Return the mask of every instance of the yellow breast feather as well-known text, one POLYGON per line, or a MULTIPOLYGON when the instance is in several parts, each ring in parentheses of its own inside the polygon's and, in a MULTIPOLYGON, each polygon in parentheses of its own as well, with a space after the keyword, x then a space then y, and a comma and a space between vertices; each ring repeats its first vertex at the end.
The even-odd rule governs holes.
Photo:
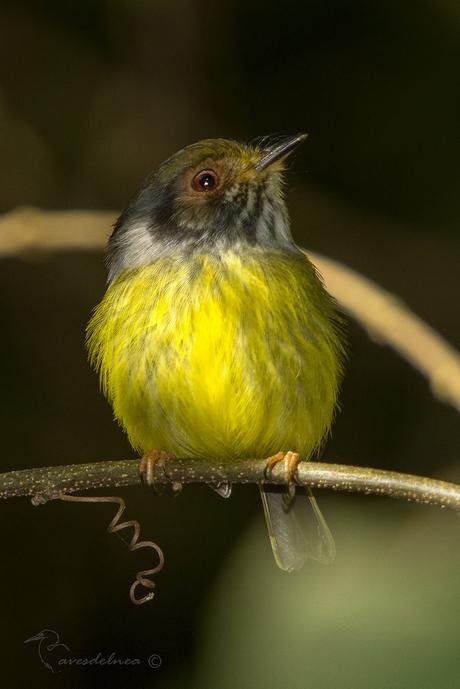
POLYGON ((332 300, 318 284, 314 267, 300 255, 253 248, 244 253, 232 251, 219 255, 197 253, 160 259, 146 266, 125 272, 111 284, 88 326, 88 346, 92 365, 99 371, 102 388, 112 404, 116 418, 125 429, 133 446, 143 452, 163 448, 183 457, 211 456, 223 459, 268 456, 284 448, 297 451, 306 459, 318 450, 332 423, 341 371, 341 350, 332 300))

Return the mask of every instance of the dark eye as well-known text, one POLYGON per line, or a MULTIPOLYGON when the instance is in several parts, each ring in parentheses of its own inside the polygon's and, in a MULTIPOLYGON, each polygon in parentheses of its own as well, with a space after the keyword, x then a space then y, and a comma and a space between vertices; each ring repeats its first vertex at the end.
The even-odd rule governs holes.
POLYGON ((217 174, 214 170, 209 169, 198 172, 193 178, 192 183, 192 187, 195 191, 202 192, 207 192, 212 190, 218 185, 219 179, 217 174))

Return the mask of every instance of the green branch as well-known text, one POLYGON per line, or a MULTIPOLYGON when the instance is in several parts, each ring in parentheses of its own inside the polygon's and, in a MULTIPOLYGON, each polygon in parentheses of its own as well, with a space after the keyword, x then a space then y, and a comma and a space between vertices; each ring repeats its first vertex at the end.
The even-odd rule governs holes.
MULTIPOLYGON (((298 471, 297 484, 314 488, 323 488, 340 491, 379 495, 445 507, 460 511, 460 486, 443 481, 390 471, 320 462, 301 462, 298 471)), ((66 494, 104 488, 112 488, 141 484, 141 479, 138 470, 139 460, 121 461, 104 461, 88 464, 81 464, 23 470, 0 474, 0 498, 32 496, 36 503, 66 494)), ((160 465, 154 468, 154 478, 157 482, 165 484, 173 482, 188 483, 258 483, 264 480, 265 460, 259 459, 220 463, 216 460, 202 459, 174 459, 167 462, 166 472, 160 465)), ((285 484, 284 468, 281 463, 274 468, 269 483, 276 484, 285 484)))

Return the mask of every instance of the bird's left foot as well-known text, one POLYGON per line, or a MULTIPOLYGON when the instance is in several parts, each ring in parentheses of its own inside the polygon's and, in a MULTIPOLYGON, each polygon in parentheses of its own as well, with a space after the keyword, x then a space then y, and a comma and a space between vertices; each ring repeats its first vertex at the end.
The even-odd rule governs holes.
POLYGON ((154 469, 158 466, 162 468, 164 475, 171 487, 171 489, 174 495, 178 494, 182 488, 182 484, 177 481, 173 481, 166 471, 165 467, 168 461, 176 459, 175 455, 168 451, 163 449, 150 451, 144 454, 140 461, 139 470, 141 477, 146 484, 155 488, 155 490, 159 482, 154 480, 154 469))
POLYGON ((282 461, 285 461, 285 476, 288 488, 288 499, 292 500, 295 495, 295 491, 296 487, 295 478, 298 466, 301 460, 299 453, 292 451, 280 452, 268 458, 267 457, 266 466, 264 472, 266 478, 269 479, 272 470, 275 465, 282 461))

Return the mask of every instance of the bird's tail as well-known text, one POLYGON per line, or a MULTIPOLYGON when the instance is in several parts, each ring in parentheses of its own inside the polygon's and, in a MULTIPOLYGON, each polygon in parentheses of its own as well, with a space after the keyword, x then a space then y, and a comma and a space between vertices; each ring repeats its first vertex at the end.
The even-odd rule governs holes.
POLYGON ((263 506, 269 533, 269 537, 276 563, 283 570, 289 572, 300 569, 308 558, 316 560, 324 564, 330 564, 335 558, 335 545, 333 537, 310 489, 297 493, 293 499, 289 500, 285 486, 271 486, 261 484, 260 488, 263 506))

